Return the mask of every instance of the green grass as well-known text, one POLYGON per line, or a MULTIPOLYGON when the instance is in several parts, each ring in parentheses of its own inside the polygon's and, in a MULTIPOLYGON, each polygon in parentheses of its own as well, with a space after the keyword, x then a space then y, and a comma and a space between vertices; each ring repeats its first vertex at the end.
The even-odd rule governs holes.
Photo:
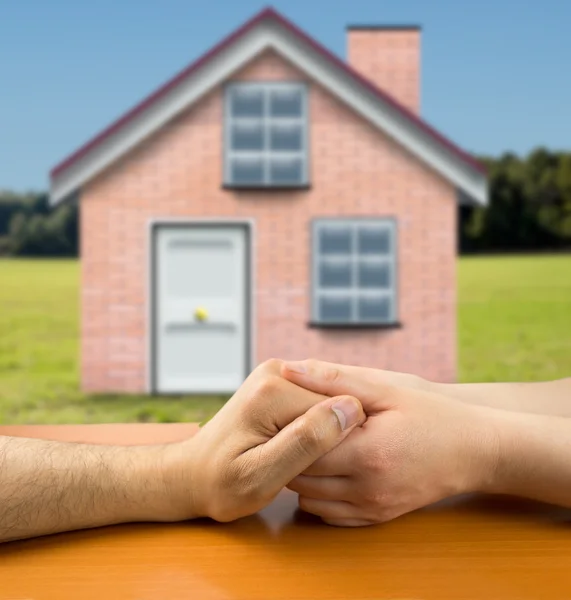
POLYGON ((461 381, 540 381, 571 376, 571 255, 540 255, 527 256, 462 258, 459 263, 459 345, 460 377, 461 381))
POLYGON ((155 398, 147 396, 119 395, 89 396, 79 392, 78 351, 78 300, 79 264, 75 261, 42 261, 0 260, 0 423, 93 423, 116 422, 174 422, 181 421, 200 422, 211 417, 224 403, 224 398, 155 398))
MULTIPOLYGON (((0 423, 57 423, 202 421, 212 416, 224 403, 225 398, 154 398, 146 396, 87 396, 79 392, 78 363, 78 263, 74 261, 5 261, 0 261, 0 423)), ((460 376, 462 381, 519 381, 542 380, 571 375, 571 256, 520 256, 507 257, 464 258, 459 261, 459 340, 460 376)))

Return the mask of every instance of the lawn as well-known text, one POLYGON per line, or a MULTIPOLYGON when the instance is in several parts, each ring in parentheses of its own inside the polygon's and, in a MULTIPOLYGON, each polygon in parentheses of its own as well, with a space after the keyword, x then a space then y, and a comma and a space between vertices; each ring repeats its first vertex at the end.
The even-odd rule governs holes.
POLYGON ((168 399, 143 396, 87 396, 79 392, 78 353, 78 293, 79 271, 77 261, 16 261, 0 260, 0 423, 70 423, 203 421, 211 416, 223 405, 224 399, 212 398, 184 398, 168 399))
MULTIPOLYGON (((224 398, 153 398, 145 396, 86 396, 78 391, 78 263, 74 261, 5 261, 0 261, 0 423, 128 422, 139 421, 202 421, 216 412, 224 402, 224 398)), ((571 256, 521 256, 507 257, 464 258, 459 260, 459 338, 460 376, 462 381, 539 380, 568 376, 571 371, 571 256)))
POLYGON ((458 273, 459 297, 458 336, 460 371, 460 381, 539 381, 571 376, 571 255, 542 256, 524 256, 463 258, 459 260, 458 273))

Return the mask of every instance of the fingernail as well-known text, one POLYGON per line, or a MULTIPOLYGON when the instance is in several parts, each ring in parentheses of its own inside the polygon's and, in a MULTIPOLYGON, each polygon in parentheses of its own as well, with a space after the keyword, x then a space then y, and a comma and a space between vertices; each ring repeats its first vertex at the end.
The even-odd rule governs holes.
POLYGON ((359 408, 355 400, 349 397, 345 397, 331 406, 339 421, 342 431, 347 429, 357 423, 359 419, 359 408))
POLYGON ((301 362, 286 362, 285 364, 285 368, 291 372, 303 374, 306 373, 305 365, 301 362))

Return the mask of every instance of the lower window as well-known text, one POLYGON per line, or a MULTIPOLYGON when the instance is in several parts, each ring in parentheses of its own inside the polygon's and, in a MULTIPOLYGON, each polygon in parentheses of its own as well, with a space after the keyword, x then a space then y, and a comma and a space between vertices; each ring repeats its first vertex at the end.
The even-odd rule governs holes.
POLYGON ((313 221, 312 320, 315 324, 332 325, 383 325, 397 323, 396 235, 396 221, 389 218, 376 218, 344 219, 332 218, 313 221))

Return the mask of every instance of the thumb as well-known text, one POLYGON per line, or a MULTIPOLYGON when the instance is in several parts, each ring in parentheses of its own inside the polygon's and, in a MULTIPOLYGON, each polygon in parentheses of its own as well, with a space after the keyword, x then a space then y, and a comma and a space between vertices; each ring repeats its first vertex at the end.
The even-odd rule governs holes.
POLYGON ((339 396, 325 400, 315 405, 288 425, 262 446, 260 460, 261 464, 270 465, 267 484, 276 493, 320 458, 334 448, 356 428, 364 423, 366 419, 362 406, 356 398, 349 396, 339 396))

